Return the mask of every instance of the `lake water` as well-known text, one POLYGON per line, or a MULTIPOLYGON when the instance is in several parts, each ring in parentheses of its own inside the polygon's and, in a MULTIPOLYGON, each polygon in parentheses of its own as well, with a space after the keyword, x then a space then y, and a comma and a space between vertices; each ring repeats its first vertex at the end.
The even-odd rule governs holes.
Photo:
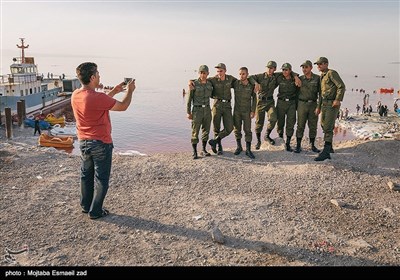
MULTIPOLYGON (((141 86, 140 80, 136 81, 137 87, 131 105, 126 112, 111 112, 112 128, 112 135, 116 151, 136 151, 147 154, 163 152, 191 151, 190 139, 191 135, 191 123, 186 117, 186 100, 182 94, 182 89, 187 87, 187 81, 192 78, 196 78, 197 73, 184 71, 175 84, 169 80, 169 87, 157 87, 141 86)), ((341 108, 349 108, 350 114, 355 112, 357 103, 362 107, 364 95, 359 90, 364 89, 369 96, 369 102, 375 111, 378 100, 388 107, 393 112, 394 97, 397 97, 398 83, 394 78, 361 77, 347 76, 341 76, 345 83, 347 89, 341 108), (395 95, 374 93, 372 92, 382 87, 395 87, 395 95)), ((354 135, 350 131, 342 130, 337 130, 333 141, 353 139, 354 135)), ((233 148, 236 144, 233 133, 223 140, 223 146, 233 148)), ((319 128, 317 137, 324 136, 318 123, 319 128)), ((276 128, 271 135, 277 137, 276 128)), ((120 93, 116 98, 121 98, 125 93, 120 93)), ((253 138, 255 138, 254 129, 254 118, 253 121, 253 138)), ((78 149, 74 148, 73 153, 78 153, 78 149)), ((265 130, 264 125, 263 135, 265 130)))

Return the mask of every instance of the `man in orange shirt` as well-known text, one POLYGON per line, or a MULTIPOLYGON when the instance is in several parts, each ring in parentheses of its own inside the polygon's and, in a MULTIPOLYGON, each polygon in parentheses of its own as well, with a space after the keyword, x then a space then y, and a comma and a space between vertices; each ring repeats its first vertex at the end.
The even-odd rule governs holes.
POLYGON ((132 80, 127 83, 126 94, 121 102, 113 98, 115 95, 124 90, 123 83, 117 84, 108 94, 94 91, 100 84, 100 76, 95 63, 90 62, 86 62, 79 65, 76 70, 77 76, 81 83, 82 87, 74 91, 71 98, 71 102, 76 122, 77 134, 79 141, 81 153, 81 171, 80 175, 81 195, 81 199, 80 203, 83 213, 89 213, 90 219, 95 219, 103 217, 109 214, 109 211, 103 208, 103 202, 109 187, 109 181, 111 169, 113 144, 111 134, 111 125, 109 111, 124 111, 129 107, 135 87, 135 80, 132 80))

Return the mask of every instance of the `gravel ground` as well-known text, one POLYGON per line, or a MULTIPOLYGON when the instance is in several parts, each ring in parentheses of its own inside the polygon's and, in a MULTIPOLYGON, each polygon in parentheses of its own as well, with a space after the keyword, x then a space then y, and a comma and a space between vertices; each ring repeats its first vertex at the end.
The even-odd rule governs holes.
MULTIPOLYGON (((388 182, 400 185, 400 141, 387 139, 369 140, 353 140, 334 144, 335 152, 330 160, 318 163, 313 160, 316 155, 304 144, 301 154, 285 152, 281 138, 274 147, 264 143, 261 150, 254 152, 257 159, 251 160, 243 154, 234 157, 233 150, 228 150, 222 155, 193 160, 190 153, 168 153, 145 156, 132 156, 114 155, 110 187, 104 205, 112 214, 102 219, 90 220, 86 214, 81 213, 79 205, 79 157, 52 149, 36 147, 37 137, 30 136, 31 130, 16 129, 13 140, 0 139, 0 237, 0 252, 5 252, 5 248, 19 249, 26 245, 30 250, 13 256, 15 260, 1 258, 1 266, 247 266, 398 266, 400 262, 400 192, 389 189, 388 182)), ((318 137, 319 148, 322 140, 318 137)))

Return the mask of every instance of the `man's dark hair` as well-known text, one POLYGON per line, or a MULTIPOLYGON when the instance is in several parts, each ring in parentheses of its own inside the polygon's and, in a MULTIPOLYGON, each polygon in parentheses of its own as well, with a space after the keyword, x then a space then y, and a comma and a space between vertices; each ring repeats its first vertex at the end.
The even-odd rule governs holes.
POLYGON ((248 68, 246 67, 242 67, 238 70, 242 70, 247 72, 248 74, 248 68))
POLYGON ((90 79, 92 75, 96 75, 97 69, 97 64, 96 64, 92 62, 85 62, 81 64, 76 68, 77 79, 78 78, 82 84, 86 85, 90 83, 90 79))

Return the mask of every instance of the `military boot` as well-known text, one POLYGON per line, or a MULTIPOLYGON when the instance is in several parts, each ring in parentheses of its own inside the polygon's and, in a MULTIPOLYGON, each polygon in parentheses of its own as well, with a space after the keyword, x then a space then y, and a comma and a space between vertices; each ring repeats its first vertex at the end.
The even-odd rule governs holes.
POLYGON ((333 148, 333 144, 332 146, 331 144, 330 153, 335 153, 333 148))
POLYGON ((202 145, 203 149, 202 150, 203 156, 211 156, 211 155, 206 149, 207 141, 202 141, 202 145))
POLYGON ((325 142, 324 148, 322 152, 313 160, 318 161, 323 161, 327 159, 331 159, 330 155, 331 143, 327 142, 325 142))
POLYGON ((287 136, 286 147, 286 151, 291 152, 293 152, 293 150, 290 146, 291 137, 287 136))
POLYGON ((266 140, 272 145, 276 144, 275 143, 275 142, 271 137, 270 139, 270 135, 272 131, 271 129, 267 129, 266 135, 265 136, 265 140, 266 140))
POLYGON ((234 155, 238 155, 243 151, 241 143, 241 139, 236 139, 237 143, 237 147, 234 153, 234 155))
POLYGON ((216 155, 217 153, 217 147, 216 149, 217 141, 214 139, 210 139, 208 142, 212 149, 212 150, 216 155))
POLYGON ((224 154, 223 153, 223 150, 221 142, 221 140, 218 136, 216 139, 217 140, 218 148, 217 154, 220 155, 224 154))
POLYGON ((258 150, 260 149, 261 143, 261 133, 256 133, 257 141, 256 146, 255 144, 255 149, 258 150))
POLYGON ((251 150, 251 142, 246 142, 246 155, 252 159, 256 158, 255 157, 251 150))
POLYGON ((315 146, 315 138, 310 138, 311 150, 314 152, 318 153, 322 152, 315 146))
POLYGON ((297 141, 296 150, 295 148, 294 153, 300 153, 301 151, 301 143, 302 139, 301 137, 297 137, 297 141))
POLYGON ((193 152, 193 159, 198 159, 197 148, 197 144, 192 144, 193 152))

